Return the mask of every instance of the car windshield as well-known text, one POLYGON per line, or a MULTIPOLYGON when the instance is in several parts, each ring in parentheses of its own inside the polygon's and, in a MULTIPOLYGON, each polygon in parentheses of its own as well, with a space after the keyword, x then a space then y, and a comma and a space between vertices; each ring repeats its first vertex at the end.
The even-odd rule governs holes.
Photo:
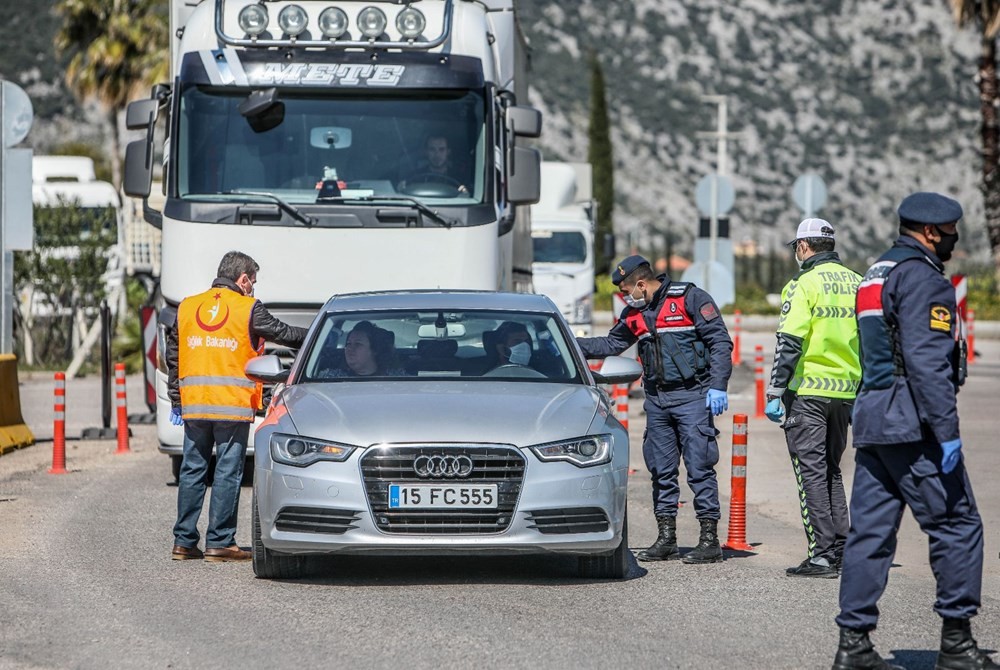
POLYGON ((532 232, 534 262, 553 263, 582 263, 586 261, 587 255, 587 246, 585 236, 578 232, 570 231, 566 232, 537 230, 532 232))
POLYGON ((582 381, 566 338, 556 318, 548 314, 522 312, 441 310, 437 311, 400 311, 326 314, 309 351, 304 354, 304 370, 297 381, 322 382, 349 380, 462 379, 534 381, 582 381))
POLYGON ((272 128, 255 130, 238 109, 248 94, 193 85, 186 89, 181 98, 177 166, 178 196, 183 197, 238 199, 237 191, 267 191, 292 204, 335 202, 334 198, 409 197, 440 204, 467 205, 483 202, 487 191, 485 103, 482 93, 462 90, 358 97, 315 92, 282 93, 279 99, 284 109, 282 121, 272 128))

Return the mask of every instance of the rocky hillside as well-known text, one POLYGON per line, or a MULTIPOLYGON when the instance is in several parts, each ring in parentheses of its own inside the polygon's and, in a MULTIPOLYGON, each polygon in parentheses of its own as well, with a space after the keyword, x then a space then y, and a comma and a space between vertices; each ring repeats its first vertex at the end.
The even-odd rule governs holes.
MULTIPOLYGON (((588 97, 587 53, 594 48, 605 66, 617 169, 616 227, 621 236, 646 247, 669 227, 679 241, 690 241, 697 215, 693 194, 698 178, 715 169, 715 141, 698 139, 697 132, 715 130, 716 106, 700 100, 706 94, 727 95, 730 130, 743 135, 729 145, 730 169, 738 194, 732 217, 734 241, 757 240, 765 249, 788 236, 801 216, 790 196, 795 176, 812 170, 826 180, 830 198, 820 214, 841 226, 843 245, 859 256, 875 251, 893 235, 893 207, 904 194, 915 189, 941 190, 965 204, 970 231, 959 245, 985 259, 981 199, 978 192, 978 103, 974 74, 979 41, 974 33, 955 29, 945 0, 635 0, 612 2, 605 0, 520 0, 521 17, 533 48, 532 102, 545 112, 544 154, 550 159, 585 159, 588 97)), ((0 75, 18 82, 33 98, 37 119, 29 139, 39 152, 70 140, 100 142, 92 114, 81 110, 66 92, 50 41, 58 22, 51 10, 54 0, 23 0, 6 7, 9 18, 0 24, 0 75)))

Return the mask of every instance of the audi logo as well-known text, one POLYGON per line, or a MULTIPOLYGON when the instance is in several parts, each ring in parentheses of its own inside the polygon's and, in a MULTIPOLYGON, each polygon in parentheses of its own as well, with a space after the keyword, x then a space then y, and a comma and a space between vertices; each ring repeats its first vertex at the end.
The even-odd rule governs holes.
POLYGON ((413 468, 419 478, 468 478, 473 470, 473 462, 470 457, 463 455, 458 456, 438 454, 434 455, 420 455, 413 461, 413 468))

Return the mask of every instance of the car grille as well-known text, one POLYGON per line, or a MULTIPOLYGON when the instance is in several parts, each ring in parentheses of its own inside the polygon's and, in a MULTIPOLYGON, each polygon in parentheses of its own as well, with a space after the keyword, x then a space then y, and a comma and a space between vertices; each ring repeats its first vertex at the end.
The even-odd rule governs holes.
POLYGON ((496 534, 510 527, 524 477, 525 459, 518 449, 506 446, 460 445, 441 445, 406 445, 386 446, 370 449, 361 459, 362 474, 376 527, 383 532, 406 534, 496 534), (492 509, 388 509, 389 485, 394 484, 496 484, 498 491, 498 508, 492 509), (414 469, 414 461, 419 455, 469 456, 473 463, 472 472, 465 478, 419 478, 414 469))
POLYGON ((603 532, 609 530, 609 520, 601 508, 588 507, 586 508, 562 508, 530 511, 526 513, 528 521, 534 524, 528 528, 533 528, 544 534, 561 534, 603 532))
POLYGON ((360 512, 351 510, 305 507, 284 507, 278 513, 275 520, 275 526, 278 531, 332 534, 344 534, 347 530, 357 527, 352 524, 360 518, 360 512))

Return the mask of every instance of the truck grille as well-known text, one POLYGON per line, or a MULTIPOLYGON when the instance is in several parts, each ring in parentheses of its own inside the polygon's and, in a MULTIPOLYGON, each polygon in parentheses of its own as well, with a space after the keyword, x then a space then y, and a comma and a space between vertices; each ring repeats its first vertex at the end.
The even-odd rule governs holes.
POLYGON ((525 459, 518 449, 503 446, 465 445, 446 444, 442 445, 422 444, 386 446, 371 449, 361 457, 362 476, 376 527, 383 532, 406 534, 493 534, 502 532, 510 526, 524 477, 525 459), (498 491, 498 507, 494 509, 389 509, 389 484, 464 484, 496 484, 498 491), (416 475, 414 460, 423 455, 468 456, 472 462, 472 471, 465 478, 430 477, 422 478, 416 475))
POLYGON ((602 509, 589 507, 587 508, 562 508, 530 511, 526 513, 527 520, 534 524, 528 528, 533 528, 544 534, 561 534, 603 532, 609 530, 609 521, 602 509))
POLYGON ((357 527, 353 524, 360 516, 360 512, 351 510, 305 507, 284 507, 278 513, 275 520, 275 528, 280 531, 331 534, 344 534, 347 530, 357 527))

